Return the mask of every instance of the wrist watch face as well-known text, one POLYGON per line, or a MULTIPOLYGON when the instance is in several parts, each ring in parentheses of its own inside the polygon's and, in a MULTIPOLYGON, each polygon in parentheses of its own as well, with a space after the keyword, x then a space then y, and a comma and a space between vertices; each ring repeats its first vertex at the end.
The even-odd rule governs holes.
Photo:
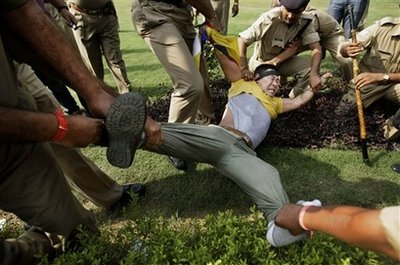
POLYGON ((389 77, 390 78, 388 74, 384 74, 383 79, 385 83, 389 81, 389 77))

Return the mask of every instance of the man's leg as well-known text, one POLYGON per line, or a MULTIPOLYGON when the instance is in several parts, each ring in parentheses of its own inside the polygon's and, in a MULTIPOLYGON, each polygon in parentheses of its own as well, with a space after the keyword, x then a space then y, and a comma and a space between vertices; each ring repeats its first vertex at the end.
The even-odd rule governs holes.
POLYGON ((185 124, 162 124, 162 129, 165 139, 163 145, 156 151, 159 153, 178 157, 189 161, 193 161, 211 164, 220 172, 225 176, 231 179, 241 187, 251 198, 263 213, 268 220, 273 220, 281 206, 290 202, 281 184, 278 171, 271 165, 255 156, 255 152, 239 137, 218 126, 208 126, 185 124))
POLYGON ((107 175, 90 160, 81 153, 77 148, 66 147, 52 142, 51 146, 55 154, 55 156, 67 178, 68 182, 75 188, 77 189, 91 201, 97 205, 108 208, 119 200, 122 194, 122 186, 117 183, 107 175))
POLYGON ((168 122, 194 123, 201 99, 203 95, 203 80, 198 68, 196 66, 192 55, 187 43, 178 30, 172 23, 166 23, 153 29, 152 36, 145 38, 146 42, 156 55, 163 66, 171 78, 173 84, 174 90, 171 96, 171 99, 168 122))
MULTIPOLYGON (((0 149, 1 170, 0 175, 0 208, 15 214, 25 222, 33 226, 39 227, 45 231, 63 236, 67 239, 74 234, 78 225, 82 225, 87 230, 98 233, 92 214, 83 207, 72 194, 70 189, 49 145, 45 143, 37 144, 1 144, 0 149)), ((0 243, 0 256, 14 264, 19 260, 26 260, 35 259, 32 255, 40 255, 51 254, 55 251, 54 244, 41 230, 35 231, 30 230, 16 239, 10 239, 0 243)))
POLYGON ((96 27, 99 18, 95 16, 89 16, 71 8, 70 10, 75 16, 77 20, 77 25, 79 27, 75 30, 73 32, 78 49, 83 60, 88 69, 100 79, 103 80, 104 78, 104 69, 102 59, 102 54, 99 40, 97 38, 97 27, 96 27))
POLYGON ((213 7, 213 8, 216 12, 218 20, 221 26, 221 33, 224 35, 226 35, 228 30, 228 26, 230 7, 230 0, 212 0, 210 1, 213 7))
POLYGON ((94 231, 98 231, 95 227, 93 218, 90 212, 83 208, 82 206, 72 194, 69 186, 56 160, 49 144, 45 143, 37 144, 19 144, 1 145, 2 169, 0 177, 1 178, 0 193, 0 208, 15 214, 28 224, 39 227, 48 232, 62 235, 68 237, 78 224, 82 224, 94 231))
POLYGON ((110 69, 117 86, 119 93, 125 93, 130 91, 131 84, 128 78, 125 65, 120 48, 120 43, 118 27, 118 21, 116 15, 107 15, 102 17, 98 22, 104 26, 101 27, 105 30, 101 33, 101 44, 107 64, 110 69))

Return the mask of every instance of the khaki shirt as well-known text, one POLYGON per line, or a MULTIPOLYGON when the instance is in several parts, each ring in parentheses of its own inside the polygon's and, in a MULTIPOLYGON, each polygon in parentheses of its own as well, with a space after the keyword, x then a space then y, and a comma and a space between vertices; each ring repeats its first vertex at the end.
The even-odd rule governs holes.
POLYGON ((110 0, 68 0, 67 3, 73 3, 84 9, 91 10, 98 10, 103 8, 110 0))
POLYGON ((385 17, 357 34, 357 40, 367 49, 365 54, 360 62, 360 72, 366 72, 391 73, 400 73, 400 18, 385 17))
POLYGON ((337 34, 344 34, 343 28, 340 25, 334 18, 327 13, 321 10, 311 7, 307 7, 303 14, 307 14, 313 16, 313 22, 312 22, 314 30, 318 33, 321 39, 325 38, 325 37, 337 34))
MULTIPOLYGON (((312 20, 312 16, 308 14, 302 14, 298 22, 290 27, 282 19, 282 7, 276 7, 264 13, 247 29, 239 34, 246 44, 248 46, 255 42, 253 58, 259 61, 265 61, 273 58, 282 52, 287 44, 295 38, 297 34, 306 24, 308 20, 312 20)), ((314 29, 310 23, 301 35, 303 45, 308 45, 319 41, 320 39, 317 32, 314 29)))

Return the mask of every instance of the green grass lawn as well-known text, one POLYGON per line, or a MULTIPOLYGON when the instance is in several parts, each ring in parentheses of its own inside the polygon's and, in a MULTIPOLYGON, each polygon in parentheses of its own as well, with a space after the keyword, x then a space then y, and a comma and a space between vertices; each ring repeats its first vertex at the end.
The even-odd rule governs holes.
MULTIPOLYGON (((139 150, 131 167, 125 170, 113 167, 105 160, 105 148, 89 147, 82 151, 91 158, 107 173, 119 183, 132 182, 142 182, 148 186, 147 196, 134 207, 117 216, 107 216, 102 209, 97 208, 80 196, 85 205, 94 211, 103 234, 100 238, 83 238, 83 250, 65 255, 56 260, 55 264, 280 264, 397 264, 384 256, 343 244, 331 237, 317 233, 314 238, 304 243, 278 249, 271 248, 265 240, 266 224, 247 196, 230 180, 222 176, 209 165, 198 164, 187 172, 176 171, 163 156, 139 150)), ((390 165, 400 161, 398 151, 370 150, 370 165, 363 164, 360 150, 326 149, 288 149, 262 145, 257 151, 259 157, 275 166, 280 172, 283 184, 291 200, 319 198, 324 204, 346 204, 369 207, 380 207, 400 204, 400 175, 391 171, 390 165)), ((120 23, 121 48, 133 86, 151 99, 163 96, 171 86, 169 78, 156 58, 135 31, 130 18, 130 1, 115 0, 120 23)), ((259 15, 270 7, 270 1, 241 0, 239 16, 230 20, 229 33, 236 34, 251 24, 259 15)), ((399 0, 371 0, 367 25, 384 16, 400 16, 399 0)), ((312 5, 326 10, 329 1, 311 0, 312 5)), ((3 232, 3 237, 17 233, 11 229, 3 232)), ((105 82, 115 85, 108 72, 105 82)), ((331 67, 325 61, 323 67, 331 67)))

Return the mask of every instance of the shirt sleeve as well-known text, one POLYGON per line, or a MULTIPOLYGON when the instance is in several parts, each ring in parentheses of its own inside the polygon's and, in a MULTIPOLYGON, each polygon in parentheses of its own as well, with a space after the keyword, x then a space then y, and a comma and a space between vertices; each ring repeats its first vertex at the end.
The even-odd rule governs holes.
POLYGON ((261 40, 264 34, 269 28, 271 24, 271 20, 267 14, 268 12, 263 14, 247 29, 239 33, 239 37, 241 37, 248 46, 256 41, 257 41, 261 40))
MULTIPOLYGON (((302 34, 302 44, 304 45, 308 45, 317 42, 321 41, 320 40, 319 34, 316 32, 312 21, 308 24, 308 26, 307 27, 302 34)), ((312 17, 311 17, 307 19, 309 20, 314 18, 312 17)))
POLYGON ((361 43, 364 48, 369 47, 371 43, 374 38, 379 27, 379 25, 380 24, 376 23, 370 26, 358 33, 357 34, 357 41, 361 43))

